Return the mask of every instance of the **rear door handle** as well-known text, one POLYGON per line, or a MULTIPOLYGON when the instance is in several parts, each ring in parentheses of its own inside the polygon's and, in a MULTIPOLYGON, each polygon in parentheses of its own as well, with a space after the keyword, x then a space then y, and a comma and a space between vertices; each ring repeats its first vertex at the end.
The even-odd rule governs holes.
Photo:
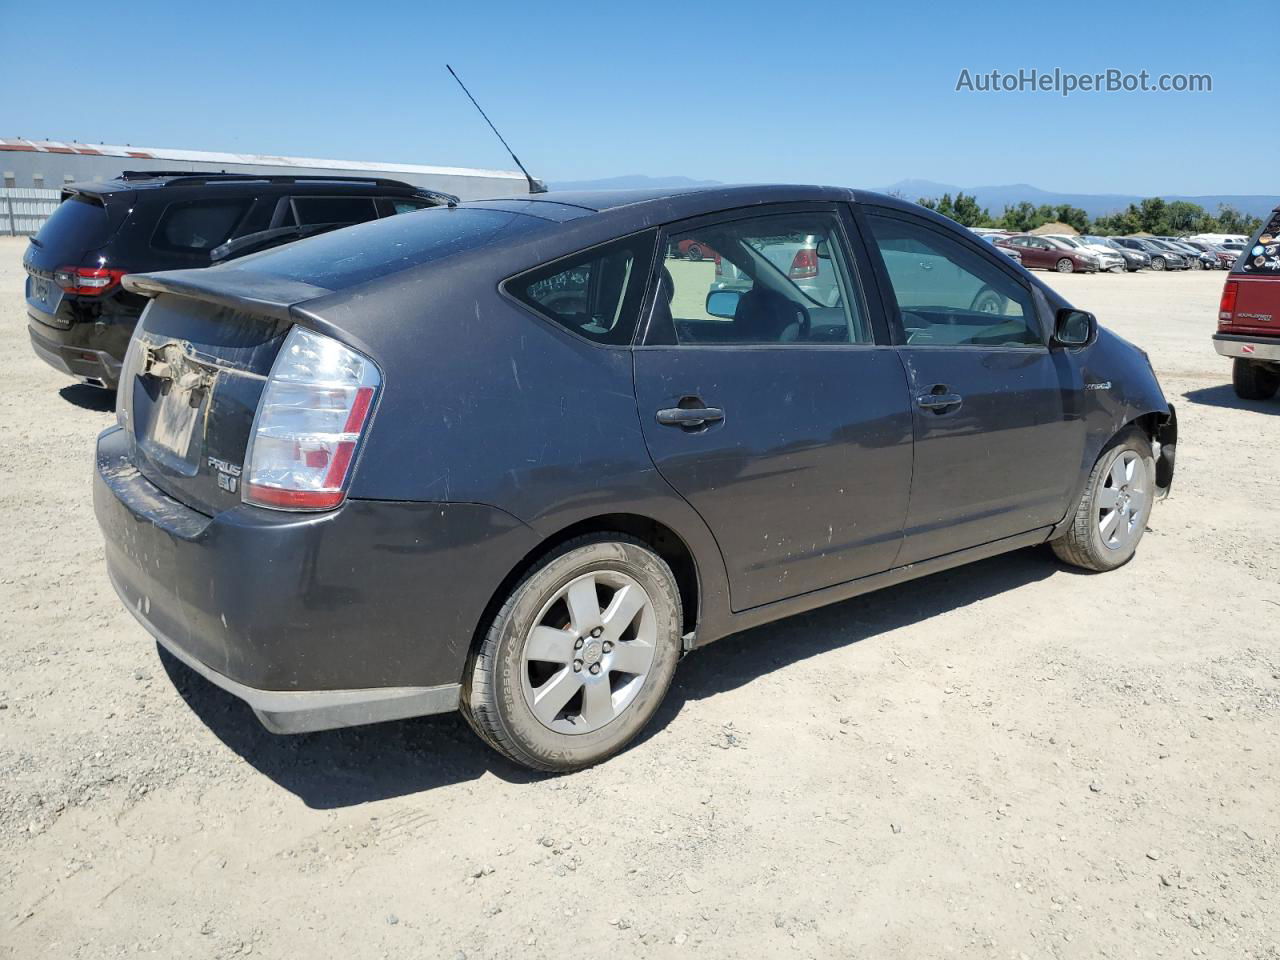
POLYGON ((724 419, 724 412, 721 408, 707 407, 683 408, 678 407, 659 410, 656 415, 659 424, 689 428, 698 428, 724 419))
POLYGON ((926 409, 941 412, 953 407, 957 408, 964 402, 960 395, 952 393, 929 393, 919 395, 916 400, 919 407, 926 409))

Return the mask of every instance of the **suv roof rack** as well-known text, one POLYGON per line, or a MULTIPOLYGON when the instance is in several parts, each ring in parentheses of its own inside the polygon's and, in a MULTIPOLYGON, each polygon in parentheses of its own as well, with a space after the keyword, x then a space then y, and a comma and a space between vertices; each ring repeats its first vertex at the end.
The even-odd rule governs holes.
POLYGON ((362 183, 385 187, 396 187, 427 192, 433 192, 402 181, 388 178, 330 175, 260 174, 216 172, 208 173, 194 173, 190 171, 140 171, 126 170, 120 175, 120 179, 126 181, 157 179, 168 179, 168 185, 195 185, 222 181, 284 183, 305 182, 335 182, 362 183))

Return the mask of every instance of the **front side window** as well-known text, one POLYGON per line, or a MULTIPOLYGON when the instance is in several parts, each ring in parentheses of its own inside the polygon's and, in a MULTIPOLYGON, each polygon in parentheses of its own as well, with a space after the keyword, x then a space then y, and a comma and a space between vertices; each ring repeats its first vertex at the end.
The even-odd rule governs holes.
POLYGON ((983 255, 931 228, 894 217, 872 215, 867 218, 898 304, 900 322, 908 345, 993 347, 1044 345, 1029 291, 983 255))
POLYGON ((533 270, 505 282, 507 292, 546 318, 575 333, 599 343, 614 345, 629 345, 635 332, 640 303, 651 260, 655 239, 653 231, 606 244, 533 270))
POLYGON ((872 343, 874 339, 855 284, 837 214, 826 211, 780 214, 716 223, 668 236, 655 304, 654 331, 681 344, 789 344, 872 343))
POLYGON ((188 201, 169 204, 157 224, 152 243, 154 247, 185 252, 206 252, 228 240, 253 201, 245 198, 236 199, 188 201))

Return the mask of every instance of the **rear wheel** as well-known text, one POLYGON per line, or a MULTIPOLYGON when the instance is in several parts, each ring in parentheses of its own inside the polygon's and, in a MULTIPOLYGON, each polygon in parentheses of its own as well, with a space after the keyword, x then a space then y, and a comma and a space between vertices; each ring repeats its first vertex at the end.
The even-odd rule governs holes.
POLYGON ((1269 367, 1259 363, 1236 357, 1233 361, 1232 381, 1235 392, 1239 398, 1249 400, 1267 400, 1274 396, 1280 388, 1280 369, 1269 367))
POLYGON ((1072 273, 1075 269, 1073 261, 1065 257, 1059 260, 1056 265, 1057 271, 1061 273, 1072 273))
POLYGON ((701 261, 704 256, 704 252, 700 245, 696 243, 693 243, 687 249, 687 258, 692 261, 701 261))
POLYGON ((1115 437, 1095 463, 1069 529, 1050 544, 1060 559, 1075 566, 1099 572, 1115 569, 1131 559, 1144 533, 1153 503, 1155 484, 1155 464, 1148 438, 1137 429, 1129 429, 1115 437))
POLYGON ((675 579, 667 564, 643 544, 622 534, 605 534, 570 541, 542 562, 514 587, 471 660, 462 697, 463 714, 482 739, 516 762, 542 771, 565 772, 596 764, 622 749, 649 721, 668 689, 679 656, 682 631, 680 601, 675 579))

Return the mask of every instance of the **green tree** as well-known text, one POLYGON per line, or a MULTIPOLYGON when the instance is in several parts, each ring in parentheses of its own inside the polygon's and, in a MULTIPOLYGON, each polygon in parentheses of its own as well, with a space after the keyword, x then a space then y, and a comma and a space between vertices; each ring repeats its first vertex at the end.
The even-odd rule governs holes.
POLYGON ((1080 233, 1089 233, 1090 221, 1087 213, 1084 209, 1066 204, 1061 204, 1056 207, 1053 219, 1071 226, 1080 233))
POLYGON ((1167 214, 1167 206, 1162 197, 1151 197, 1141 201, 1138 208, 1141 231, 1159 235, 1168 233, 1167 214))
POLYGON ((959 192, 953 200, 949 194, 945 194, 940 198, 919 198, 918 203, 967 227, 976 227, 993 226, 994 222, 988 210, 979 206, 974 196, 959 192))

